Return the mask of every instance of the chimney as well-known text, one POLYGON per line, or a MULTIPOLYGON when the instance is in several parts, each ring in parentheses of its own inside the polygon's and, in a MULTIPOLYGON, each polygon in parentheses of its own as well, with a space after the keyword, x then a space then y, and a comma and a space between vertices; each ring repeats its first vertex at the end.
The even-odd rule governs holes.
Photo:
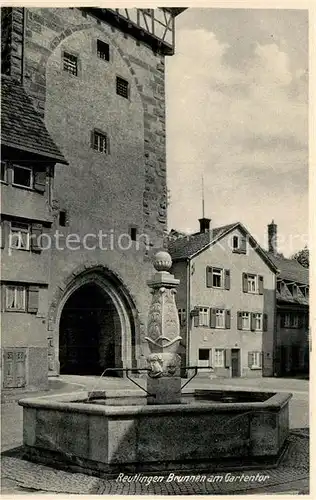
POLYGON ((272 220, 272 221, 268 226, 268 251, 274 254, 275 256, 277 253, 277 226, 274 222, 274 220, 272 220))
POLYGON ((206 233, 210 231, 210 225, 211 219, 202 217, 204 218, 202 218, 199 219, 200 227, 200 233, 206 233))

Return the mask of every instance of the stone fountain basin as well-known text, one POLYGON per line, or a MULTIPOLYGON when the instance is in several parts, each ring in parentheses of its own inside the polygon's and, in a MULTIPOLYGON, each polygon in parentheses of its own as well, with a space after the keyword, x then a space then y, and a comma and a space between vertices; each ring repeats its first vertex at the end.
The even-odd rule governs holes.
POLYGON ((225 391, 199 390, 182 393, 182 404, 147 405, 146 395, 141 391, 135 390, 116 391, 107 390, 90 393, 85 391, 64 395, 47 396, 20 400, 19 404, 23 407, 23 439, 26 456, 35 461, 97 475, 144 471, 219 470, 238 464, 239 467, 272 466, 277 464, 289 432, 289 401, 292 395, 288 393, 272 393, 241 391, 225 391))

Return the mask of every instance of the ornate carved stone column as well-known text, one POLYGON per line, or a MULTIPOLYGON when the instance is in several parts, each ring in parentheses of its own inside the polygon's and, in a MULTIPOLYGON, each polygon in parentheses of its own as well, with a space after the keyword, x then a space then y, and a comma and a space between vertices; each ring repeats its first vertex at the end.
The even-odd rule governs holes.
POLYGON ((172 265, 171 255, 164 251, 159 251, 154 258, 154 266, 157 271, 147 285, 151 288, 152 300, 148 317, 148 327, 146 339, 151 353, 147 359, 149 368, 147 383, 147 391, 152 395, 148 399, 148 404, 159 404, 180 403, 181 399, 181 385, 180 368, 181 358, 177 352, 181 338, 179 334, 180 330, 177 307, 175 301, 176 288, 180 281, 175 278, 169 271, 172 265))

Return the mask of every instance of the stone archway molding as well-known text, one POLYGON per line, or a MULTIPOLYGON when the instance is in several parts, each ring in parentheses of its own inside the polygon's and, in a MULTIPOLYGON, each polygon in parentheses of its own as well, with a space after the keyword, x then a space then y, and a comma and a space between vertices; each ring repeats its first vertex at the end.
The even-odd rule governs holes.
POLYGON ((123 283, 118 274, 101 265, 92 264, 86 265, 77 267, 63 282, 57 289, 50 307, 48 327, 51 340, 53 359, 49 372, 50 375, 59 375, 60 371, 59 356, 59 328, 61 315, 64 307, 67 301, 72 294, 86 284, 92 283, 100 287, 100 289, 110 297, 117 311, 120 323, 121 335, 121 354, 122 352, 121 366, 125 368, 133 366, 133 350, 132 345, 135 345, 136 339, 131 337, 139 331, 140 323, 139 312, 136 307, 135 301, 127 288, 123 283))

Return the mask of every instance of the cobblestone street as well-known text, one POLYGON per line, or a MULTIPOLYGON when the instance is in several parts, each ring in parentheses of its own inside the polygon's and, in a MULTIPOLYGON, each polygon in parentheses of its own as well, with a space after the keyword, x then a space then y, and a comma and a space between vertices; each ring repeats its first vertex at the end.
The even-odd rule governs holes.
MULTIPOLYGON (((2 456, 2 494, 65 493, 70 494, 135 495, 187 495, 220 494, 261 494, 276 493, 307 494, 309 490, 309 433, 306 424, 308 420, 308 382, 276 379, 260 380, 261 389, 271 390, 273 381, 278 390, 288 390, 291 384, 295 390, 290 415, 291 434, 287 448, 277 469, 239 471, 208 473, 195 472, 180 474, 174 472, 178 477, 171 478, 168 474, 155 483, 152 479, 146 479, 146 474, 140 474, 141 479, 135 480, 135 474, 131 474, 125 483, 119 477, 107 480, 82 474, 63 471, 23 460, 18 450, 22 443, 22 412, 17 403, 12 401, 2 405, 2 451, 7 450, 2 456), (248 480, 240 479, 241 474, 253 477, 248 480), (265 481, 260 480, 266 475, 265 481)), ((66 377, 59 390, 55 388, 53 392, 71 392, 80 390, 80 386, 71 384, 79 383, 77 378, 66 377)), ((97 384, 109 388, 126 388, 128 383, 121 379, 107 379, 97 384)), ((227 386, 227 381, 213 381, 203 379, 195 381, 194 387, 204 387, 210 383, 214 386, 227 386)), ((80 377, 81 385, 90 388, 96 386, 96 379, 80 377)), ((249 387, 249 381, 241 380, 238 386, 249 387)))

